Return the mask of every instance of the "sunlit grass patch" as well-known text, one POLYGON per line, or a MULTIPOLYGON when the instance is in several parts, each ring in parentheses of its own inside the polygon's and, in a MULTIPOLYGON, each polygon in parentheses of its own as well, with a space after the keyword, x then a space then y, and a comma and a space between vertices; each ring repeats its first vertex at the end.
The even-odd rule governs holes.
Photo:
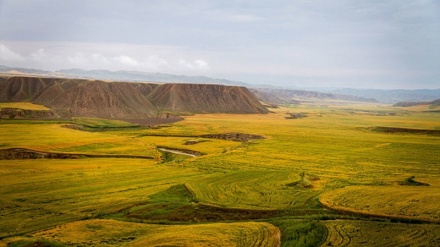
POLYGON ((56 160, 0 160, 0 180, 2 184, 0 188, 2 211, 0 230, 1 237, 25 233, 57 225, 63 223, 84 218, 93 218, 117 212, 125 208, 129 208, 141 202, 146 202, 149 196, 165 189, 174 184, 181 184, 195 177, 197 173, 192 169, 172 167, 157 165, 155 161, 142 159, 113 159, 97 158, 95 159, 56 160))
POLYGON ((126 138, 102 133, 90 133, 82 131, 65 128, 63 128, 61 124, 14 124, 16 123, 9 124, 0 124, 0 134, 1 138, 0 143, 3 147, 22 147, 46 151, 50 151, 62 148, 100 142, 112 142, 126 140, 126 138))
POLYGON ((439 188, 432 186, 349 186, 344 188, 331 191, 320 196, 320 202, 326 206, 332 209, 362 214, 382 216, 383 217, 392 217, 406 219, 423 220, 427 220, 436 222, 440 222, 440 207, 438 203, 440 200, 439 188))
POLYGON ((28 102, 0 102, 0 109, 3 108, 15 108, 25 110, 33 110, 42 111, 46 111, 50 110, 50 109, 42 105, 35 104, 28 102))
POLYGON ((112 220, 87 220, 85 221, 79 221, 61 225, 52 229, 39 232, 28 238, 29 242, 33 240, 48 241, 65 245, 86 246, 192 246, 266 246, 271 247, 279 246, 280 242, 280 234, 278 228, 268 223, 247 222, 237 223, 220 223, 197 225, 168 225, 170 226, 124 222, 112 220))
POLYGON ((73 146, 67 148, 57 149, 57 151, 62 152, 80 153, 87 154, 116 154, 135 155, 139 155, 153 157, 157 156, 158 152, 154 143, 142 142, 132 138, 131 139, 120 140, 112 142, 104 142, 92 143, 83 145, 73 146))
POLYGON ((349 220, 336 220, 334 221, 326 221, 321 224, 326 226, 328 233, 325 241, 321 246, 375 246, 379 247, 384 246, 437 246, 440 235, 440 225, 420 224, 407 224, 383 222, 355 221, 349 220))
POLYGON ((203 203, 226 207, 252 209, 285 209, 302 207, 310 197, 317 196, 317 192, 288 186, 294 181, 300 180, 300 175, 281 171, 252 171, 248 170, 246 171, 231 172, 226 174, 216 174, 186 183, 187 187, 192 191, 196 199, 203 203))
POLYGON ((148 144, 152 144, 158 146, 162 146, 172 148, 181 149, 185 149, 197 151, 206 154, 216 154, 225 152, 236 147, 240 145, 240 143, 232 141, 221 140, 215 139, 211 139, 203 138, 203 140, 193 144, 187 145, 188 141, 194 140, 194 138, 188 137, 176 137, 168 136, 170 137, 162 136, 144 136, 135 139, 141 143, 148 144))

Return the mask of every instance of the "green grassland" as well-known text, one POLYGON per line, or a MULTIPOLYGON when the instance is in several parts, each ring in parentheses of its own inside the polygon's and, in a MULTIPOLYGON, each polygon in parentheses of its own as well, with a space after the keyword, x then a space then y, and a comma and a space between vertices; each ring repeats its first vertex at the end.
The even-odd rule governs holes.
POLYGON ((380 245, 402 245, 402 238, 409 243, 431 246, 439 243, 440 230, 438 226, 440 187, 440 137, 430 132, 413 131, 393 133, 376 131, 376 127, 401 128, 411 130, 440 130, 440 116, 438 112, 408 111, 383 105, 342 104, 335 101, 333 105, 314 104, 282 107, 267 115, 205 114, 186 116, 185 120, 151 129, 121 121, 93 119, 78 119, 59 121, 0 120, 0 149, 19 147, 43 151, 68 153, 141 155, 154 158, 149 160, 132 158, 102 158, 18 160, 0 160, 0 246, 10 243, 18 247, 41 241, 54 245, 95 246, 120 246, 171 245, 206 246, 210 244, 220 246, 277 246, 280 238, 282 246, 301 246, 336 245, 357 246, 364 243, 380 245), (200 137, 200 135, 231 132, 263 135, 266 139, 241 142, 200 137), (156 147, 196 151, 204 155, 191 157, 163 152, 156 147), (298 119, 286 119, 289 113, 306 112, 308 117, 298 119), (65 125, 85 126, 87 128, 66 128, 65 125), (191 145, 187 145, 190 140, 198 140, 191 145))

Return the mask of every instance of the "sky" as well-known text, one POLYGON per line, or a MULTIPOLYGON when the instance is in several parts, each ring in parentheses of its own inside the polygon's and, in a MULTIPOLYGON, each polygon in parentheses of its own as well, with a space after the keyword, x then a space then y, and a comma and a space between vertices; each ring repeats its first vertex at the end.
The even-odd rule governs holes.
POLYGON ((0 64, 12 67, 22 67, 54 71, 69 68, 141 71, 191 75, 201 75, 256 84, 299 87, 400 88, 408 89, 423 88, 440 88, 440 0, 274 0, 270 1, 254 0, 144 0, 0 0, 0 64))

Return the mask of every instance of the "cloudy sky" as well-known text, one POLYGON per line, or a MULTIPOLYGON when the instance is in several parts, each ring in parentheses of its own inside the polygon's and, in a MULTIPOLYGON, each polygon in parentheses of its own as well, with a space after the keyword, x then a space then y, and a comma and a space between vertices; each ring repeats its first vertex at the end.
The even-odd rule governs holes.
POLYGON ((0 0, 0 64, 5 65, 50 70, 70 68, 119 70, 131 70, 192 75, 203 75, 251 83, 311 87, 396 88, 440 88, 440 1, 436 0, 276 0, 269 1, 225 0, 124 0, 0 0))

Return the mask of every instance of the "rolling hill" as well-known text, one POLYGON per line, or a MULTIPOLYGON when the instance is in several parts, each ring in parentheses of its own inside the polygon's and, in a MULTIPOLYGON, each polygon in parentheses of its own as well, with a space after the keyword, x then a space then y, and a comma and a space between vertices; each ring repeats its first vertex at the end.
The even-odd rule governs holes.
POLYGON ((342 100, 347 101, 368 102, 372 102, 377 103, 378 101, 373 98, 367 98, 349 95, 335 94, 329 93, 325 93, 313 91, 300 90, 265 88, 254 88, 250 90, 257 96, 260 101, 271 104, 297 104, 303 102, 315 101, 328 100, 342 100))
POLYGON ((227 86, 207 84, 165 84, 156 88, 149 96, 150 101, 161 109, 166 111, 179 112, 215 113, 268 113, 267 109, 259 103, 257 98, 245 87, 233 86, 227 86))
POLYGON ((433 108, 435 107, 439 107, 440 105, 440 99, 436 99, 438 100, 429 101, 413 102, 409 102, 405 101, 403 102, 399 102, 393 105, 393 106, 404 107, 408 107, 422 105, 431 105, 429 106, 433 108))
POLYGON ((350 95, 367 98, 373 98, 383 103, 393 104, 404 101, 410 102, 425 101, 431 101, 440 98, 440 89, 416 89, 412 90, 406 89, 392 89, 388 90, 382 89, 337 89, 328 91, 328 93, 350 95))
POLYGON ((77 116, 109 118, 125 118, 154 117, 163 112, 170 112, 178 114, 183 112, 188 113, 267 113, 268 111, 247 88, 236 86, 230 86, 199 84, 165 84, 143 83, 109 82, 94 80, 14 76, 12 77, 0 77, 0 102, 31 102, 49 107, 59 115, 63 117, 77 116))
POLYGON ((397 107, 401 107, 405 109, 405 110, 416 111, 435 112, 439 112, 440 110, 440 99, 436 99, 438 100, 429 101, 411 102, 407 101, 399 102, 393 105, 393 106, 397 107))

